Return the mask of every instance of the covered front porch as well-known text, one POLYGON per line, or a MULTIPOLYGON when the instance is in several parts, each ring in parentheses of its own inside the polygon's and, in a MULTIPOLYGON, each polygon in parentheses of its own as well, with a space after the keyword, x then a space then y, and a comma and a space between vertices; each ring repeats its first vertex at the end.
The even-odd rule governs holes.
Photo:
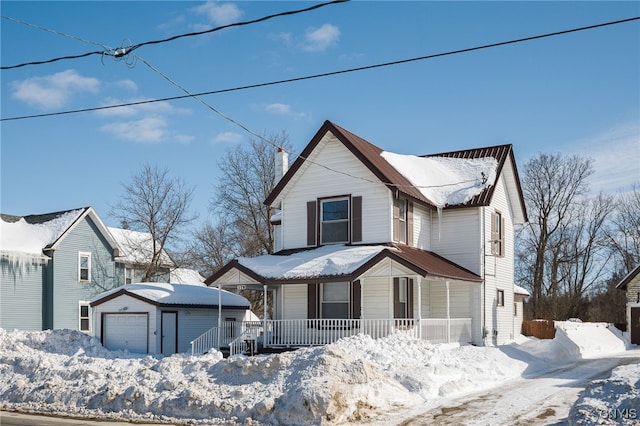
MULTIPOLYGON (((482 339, 480 324, 480 277, 432 253, 404 247, 386 246, 333 246, 284 255, 273 255, 234 262, 207 280, 207 284, 218 288, 251 290, 263 293, 265 315, 259 327, 240 324, 227 325, 219 318, 220 330, 212 347, 220 348, 227 345, 231 348, 255 341, 265 348, 276 347, 295 347, 329 344, 341 338, 362 333, 377 339, 393 333, 403 333, 435 343, 455 342, 477 343, 482 339), (273 302, 271 309, 267 309, 266 302, 268 292, 273 302), (224 332, 225 327, 237 327, 233 333, 224 332), (230 342, 229 335, 235 336, 230 342)), ((198 352, 197 341, 194 345, 194 353, 198 352)))

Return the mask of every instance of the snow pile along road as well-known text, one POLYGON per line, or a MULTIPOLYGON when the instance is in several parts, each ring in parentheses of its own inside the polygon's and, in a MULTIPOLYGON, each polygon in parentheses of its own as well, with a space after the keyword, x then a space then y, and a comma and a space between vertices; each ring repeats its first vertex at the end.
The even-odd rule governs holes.
POLYGON ((399 333, 376 341, 365 335, 354 336, 324 347, 308 348, 276 355, 223 359, 219 351, 193 358, 185 355, 167 357, 130 354, 105 350, 96 338, 75 331, 9 332, 0 330, 0 409, 37 413, 125 420, 201 424, 278 424, 297 425, 365 423, 379 413, 425 405, 445 396, 453 396, 492 386, 519 376, 528 364, 510 358, 497 348, 449 345, 433 345, 399 333))
POLYGON ((572 408, 569 415, 569 425, 640 425, 640 364, 633 364, 618 367, 614 369, 610 378, 592 382, 583 392, 572 408))

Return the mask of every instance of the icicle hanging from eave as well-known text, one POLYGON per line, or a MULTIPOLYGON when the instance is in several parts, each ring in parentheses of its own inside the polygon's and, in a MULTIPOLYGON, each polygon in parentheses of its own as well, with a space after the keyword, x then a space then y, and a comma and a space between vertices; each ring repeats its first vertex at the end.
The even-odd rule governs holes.
POLYGON ((8 270, 9 274, 14 275, 18 273, 23 276, 30 272, 32 267, 35 267, 48 264, 49 259, 47 256, 40 254, 11 251, 0 251, 0 267, 4 270, 8 270))

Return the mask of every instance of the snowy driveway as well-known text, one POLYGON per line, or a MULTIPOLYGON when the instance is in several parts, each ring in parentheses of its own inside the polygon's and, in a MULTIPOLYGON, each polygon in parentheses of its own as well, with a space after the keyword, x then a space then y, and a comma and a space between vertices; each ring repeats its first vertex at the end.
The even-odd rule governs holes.
POLYGON ((640 352, 634 351, 619 356, 607 358, 583 360, 571 365, 558 368, 546 373, 513 380, 505 383, 496 388, 475 393, 449 400, 445 400, 437 407, 416 415, 400 423, 381 420, 381 424, 393 424, 407 426, 448 425, 548 425, 567 424, 567 417, 572 406, 578 398, 580 392, 593 380, 607 378, 614 367, 640 362, 640 352))

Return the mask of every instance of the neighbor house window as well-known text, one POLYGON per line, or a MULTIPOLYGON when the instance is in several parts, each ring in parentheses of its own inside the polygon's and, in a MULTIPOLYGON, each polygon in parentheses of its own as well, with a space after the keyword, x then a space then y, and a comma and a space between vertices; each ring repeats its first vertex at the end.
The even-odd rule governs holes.
POLYGON ((497 306, 503 306, 505 305, 504 294, 504 290, 497 290, 497 306))
POLYGON ((79 330, 85 332, 91 332, 90 321, 90 307, 89 302, 83 301, 79 301, 79 330))
POLYGON ((133 268, 127 267, 125 269, 125 284, 131 284, 133 281, 133 268))
POLYGON ((341 243, 345 243, 349 242, 349 198, 343 198, 322 200, 320 206, 320 228, 321 244, 341 243))
POLYGON ((349 282, 338 282, 336 283, 323 283, 321 289, 321 318, 328 319, 349 319, 349 282))
POLYGON ((91 253, 81 252, 79 253, 78 270, 79 281, 84 282, 91 282, 91 253))

